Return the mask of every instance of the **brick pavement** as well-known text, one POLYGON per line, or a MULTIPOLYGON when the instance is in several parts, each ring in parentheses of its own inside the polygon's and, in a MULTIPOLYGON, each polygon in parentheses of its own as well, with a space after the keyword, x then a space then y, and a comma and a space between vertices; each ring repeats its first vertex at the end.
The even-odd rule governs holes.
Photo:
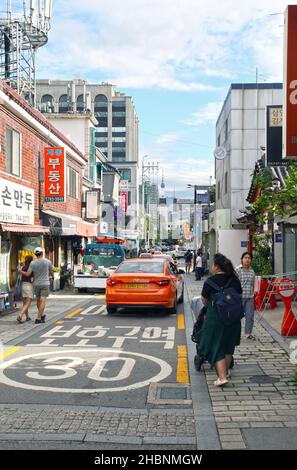
MULTIPOLYGON (((297 364, 291 364, 287 353, 265 328, 265 324, 261 324, 261 319, 258 315, 253 332, 258 340, 254 341, 247 340, 243 334, 240 346, 235 351, 235 366, 232 372, 232 377, 227 386, 218 388, 213 385, 216 375, 209 365, 205 364, 204 369, 213 411, 218 431, 222 449, 242 449, 251 448, 245 437, 245 429, 261 428, 262 433, 269 432, 269 428, 288 428, 295 434, 297 430, 297 388, 293 381, 294 376, 297 371, 297 364)), ((189 298, 200 294, 203 282, 194 281, 194 274, 186 275, 186 285, 189 298)), ((293 448, 297 449, 297 439, 293 448)))
MULTIPOLYGON (((232 372, 232 378, 227 386, 220 388, 214 387, 213 382, 216 375, 207 364, 199 374, 190 366, 193 406, 156 408, 149 406, 141 409, 92 407, 87 406, 25 405, 0 404, 0 449, 2 440, 32 440, 115 443, 122 443, 131 448, 135 445, 163 444, 170 445, 182 445, 186 448, 197 449, 217 448, 228 449, 253 449, 260 445, 273 447, 270 436, 276 431, 283 434, 283 442, 279 445, 287 445, 297 449, 295 436, 297 429, 297 389, 293 384, 292 378, 297 371, 297 366, 290 363, 288 355, 263 324, 256 321, 254 331, 258 341, 251 342, 243 338, 235 353, 235 367, 232 372), (199 392, 194 400, 193 385, 204 382, 211 406, 205 412, 205 396, 199 392), (207 426, 212 419, 215 426, 215 438, 212 428, 207 426), (207 439, 213 438, 214 447, 208 447, 207 439), (256 440, 259 436, 257 432, 261 433, 262 440, 259 445, 256 440), (208 438, 203 440, 205 433, 208 438)), ((15 321, 15 314, 0 318, 0 337, 5 343, 14 339, 27 330, 28 334, 35 327, 33 323, 18 325, 15 321)), ((87 299, 85 296, 69 298, 60 299, 57 307, 56 297, 49 301, 47 311, 49 321, 53 320, 61 311, 62 305, 68 309, 87 299)), ((185 275, 188 300, 200 293, 203 283, 194 281, 194 274, 185 275)), ((188 348, 192 355, 195 343, 190 343, 188 348)))

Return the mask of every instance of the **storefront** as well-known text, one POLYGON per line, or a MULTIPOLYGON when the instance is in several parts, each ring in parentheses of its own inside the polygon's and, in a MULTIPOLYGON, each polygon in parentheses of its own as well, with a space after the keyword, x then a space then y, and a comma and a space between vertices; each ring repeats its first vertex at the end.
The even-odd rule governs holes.
POLYGON ((84 245, 97 235, 98 227, 96 223, 88 223, 79 217, 61 214, 50 210, 42 211, 42 216, 43 224, 49 227, 49 235, 45 240, 46 253, 48 250, 48 256, 56 267, 61 267, 73 270, 80 261, 79 258, 79 254, 84 245))
POLYGON ((49 232, 49 228, 34 224, 34 189, 2 178, 0 178, 0 281, 0 312, 3 308, 4 297, 8 294, 10 298, 9 300, 10 306, 13 302, 13 292, 17 277, 17 268, 24 264, 25 257, 29 255, 34 256, 34 248, 37 246, 43 246, 43 236, 49 232))

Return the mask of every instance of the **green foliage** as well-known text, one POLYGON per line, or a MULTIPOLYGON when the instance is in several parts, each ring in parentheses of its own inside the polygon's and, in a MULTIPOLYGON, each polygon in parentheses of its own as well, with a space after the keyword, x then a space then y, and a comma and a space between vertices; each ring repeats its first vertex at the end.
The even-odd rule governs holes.
POLYGON ((216 185, 214 185, 210 187, 209 193, 210 197, 210 201, 211 203, 215 203, 216 199, 216 185))
POLYGON ((271 243, 271 235, 267 234, 263 235, 255 234, 253 237, 254 253, 252 263, 252 267, 257 275, 261 275, 260 276, 273 274, 272 262, 271 243))
POLYGON ((272 219, 275 215, 280 216, 284 216, 297 211, 297 164, 291 164, 288 168, 289 175, 285 180, 285 188, 281 189, 277 187, 276 188, 272 187, 272 176, 268 169, 262 170, 259 174, 255 175, 253 180, 254 186, 261 189, 261 195, 257 197, 256 201, 252 204, 251 209, 260 223, 264 223, 268 219, 272 219))

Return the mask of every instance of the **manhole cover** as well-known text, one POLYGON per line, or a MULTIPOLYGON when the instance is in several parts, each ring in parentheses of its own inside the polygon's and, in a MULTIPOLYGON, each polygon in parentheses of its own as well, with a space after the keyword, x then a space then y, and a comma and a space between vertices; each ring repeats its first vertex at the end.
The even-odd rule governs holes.
POLYGON ((188 395, 187 390, 185 387, 179 388, 175 387, 171 388, 166 387, 161 389, 160 388, 160 393, 157 394, 159 399, 163 400, 170 399, 175 399, 184 400, 188 398, 188 395))
POLYGON ((148 399, 147 398, 148 403, 152 403, 158 405, 172 404, 181 405, 188 405, 192 404, 189 384, 174 384, 156 383, 152 383, 149 388, 148 399))
POLYGON ((279 378, 266 375, 259 375, 251 377, 249 379, 250 383, 251 382, 259 384, 272 384, 280 381, 280 379, 279 378))

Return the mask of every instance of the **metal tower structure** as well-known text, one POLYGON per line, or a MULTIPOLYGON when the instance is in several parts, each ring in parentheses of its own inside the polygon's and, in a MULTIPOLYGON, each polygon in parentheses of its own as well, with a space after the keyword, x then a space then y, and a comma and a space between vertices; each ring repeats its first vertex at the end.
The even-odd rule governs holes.
POLYGON ((0 78, 10 85, 14 89, 33 106, 35 106, 35 90, 36 86, 35 71, 35 58, 37 49, 45 45, 48 39, 48 32, 50 28, 51 8, 51 0, 6 0, 6 11, 0 11, 0 78))

